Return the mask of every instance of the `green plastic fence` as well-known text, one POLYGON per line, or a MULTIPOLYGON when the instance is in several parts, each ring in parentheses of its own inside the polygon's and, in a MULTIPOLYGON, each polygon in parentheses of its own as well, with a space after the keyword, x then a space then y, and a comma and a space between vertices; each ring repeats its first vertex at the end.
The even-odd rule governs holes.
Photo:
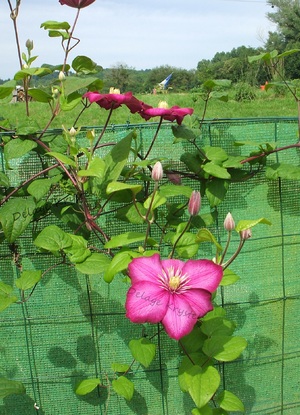
MULTIPOLYGON (((87 377, 105 377, 105 373, 112 373, 110 365, 113 360, 131 362, 128 346, 129 340, 142 334, 141 326, 130 323, 124 316, 124 302, 126 287, 117 277, 110 286, 96 276, 88 277, 65 268, 59 268, 40 283, 31 299, 23 305, 13 305, 0 314, 0 375, 24 382, 28 394, 5 397, 0 404, 0 415, 92 415, 105 414, 108 401, 108 415, 186 415, 195 406, 188 395, 181 392, 178 385, 177 371, 179 355, 177 343, 163 334, 159 338, 160 352, 147 370, 137 369, 134 378, 136 390, 131 401, 127 402, 111 391, 91 394, 81 397, 75 395, 74 386, 78 380, 87 377)), ((247 182, 232 184, 225 201, 218 210, 221 222, 229 209, 236 220, 265 217, 272 222, 272 226, 258 226, 232 268, 242 278, 236 286, 223 288, 218 298, 238 327, 238 334, 246 337, 249 345, 241 358, 222 367, 223 387, 237 394, 246 405, 246 414, 274 414, 295 415, 300 414, 300 219, 299 181, 267 181, 262 173, 247 182)), ((235 141, 278 142, 283 146, 297 141, 297 119, 266 119, 215 120, 205 122, 203 128, 203 144, 219 145, 237 154, 247 151, 242 147, 233 147, 235 141)), ((164 124, 150 156, 172 157, 175 164, 187 145, 183 142, 174 145, 170 124, 164 124)), ((53 264, 53 258, 36 252, 28 240, 32 234, 31 228, 21 241, 24 263, 44 270, 53 264)), ((34 172, 37 161, 32 154, 15 162, 7 172, 2 157, 2 168, 16 185, 34 172)), ((157 124, 112 126, 104 137, 108 142, 120 139, 126 132, 134 127, 145 143, 152 139, 157 124)), ((0 279, 8 284, 19 274, 10 259, 9 248, 2 242, 0 253, 0 279)), ((273 160, 285 161, 299 164, 299 151, 289 150, 273 156, 273 160)), ((114 224, 113 218, 105 217, 102 222, 112 231, 114 224)), ((223 243, 225 237, 221 223, 215 230, 223 243)), ((49 223, 47 218, 33 231, 37 232, 49 223)), ((118 233, 129 229, 124 221, 124 229, 115 229, 118 233)), ((67 224, 57 221, 58 225, 67 230, 67 224)), ((202 212, 209 211, 208 205, 204 202, 202 212)), ((59 133, 51 130, 49 134, 59 133)), ((204 254, 209 257, 209 251, 204 254)))

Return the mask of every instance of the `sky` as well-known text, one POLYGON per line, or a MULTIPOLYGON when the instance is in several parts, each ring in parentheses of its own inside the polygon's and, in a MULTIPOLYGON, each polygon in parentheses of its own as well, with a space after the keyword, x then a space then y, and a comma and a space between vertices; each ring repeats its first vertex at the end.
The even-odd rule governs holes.
MULTIPOLYGON (((163 65, 186 69, 196 69, 198 62, 204 59, 212 59, 217 52, 228 52, 240 46, 260 47, 267 40, 269 31, 275 31, 275 27, 265 15, 273 9, 263 0, 96 0, 93 4, 81 10, 74 34, 80 41, 79 45, 73 49, 70 56, 71 60, 79 55, 86 55, 103 68, 107 68, 123 64, 136 69, 150 69, 163 65)), ((41 23, 51 20, 56 21, 66 21, 72 25, 75 19, 76 9, 60 4, 58 0, 21 0, 17 22, 22 52, 26 52, 25 43, 27 39, 33 40, 34 46, 33 55, 38 56, 34 66, 40 66, 45 63, 53 65, 61 64, 64 56, 59 38, 50 38, 47 31, 40 27, 41 23)), ((13 25, 7 0, 2 0, 0 4, 1 57, 0 66, 0 79, 12 78, 19 68, 13 25)), ((10 0, 14 7, 16 0, 10 0)))

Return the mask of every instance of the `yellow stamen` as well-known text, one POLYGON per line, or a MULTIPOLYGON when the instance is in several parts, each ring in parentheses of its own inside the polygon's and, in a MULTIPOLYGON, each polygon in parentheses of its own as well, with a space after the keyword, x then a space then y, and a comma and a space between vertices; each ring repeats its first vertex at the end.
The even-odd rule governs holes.
POLYGON ((180 276, 172 276, 171 278, 170 276, 169 283, 169 288, 174 291, 179 287, 180 283, 180 276))

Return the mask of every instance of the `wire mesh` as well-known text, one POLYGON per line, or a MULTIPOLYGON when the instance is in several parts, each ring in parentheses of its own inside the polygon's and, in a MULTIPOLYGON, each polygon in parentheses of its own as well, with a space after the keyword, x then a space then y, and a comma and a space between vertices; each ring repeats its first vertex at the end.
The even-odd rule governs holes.
MULTIPOLYGON (((132 359, 128 347, 129 339, 142 337, 142 326, 131 324, 124 316, 124 300, 127 288, 119 277, 110 285, 105 284, 99 276, 86 276, 61 266, 56 268, 41 281, 29 302, 22 305, 13 305, 0 314, 1 333, 0 356, 0 375, 21 381, 26 385, 27 395, 5 397, 0 405, 0 415, 75 415, 121 414, 154 415, 189 415, 194 405, 189 396, 180 392, 177 376, 179 357, 177 344, 162 333, 158 339, 159 350, 153 363, 146 369, 136 367, 133 378, 136 389, 132 400, 128 402, 119 397, 109 388, 80 397, 74 393, 76 382, 87 377, 100 377, 105 381, 106 376, 112 376, 111 362, 130 363, 132 359), (35 402, 40 409, 34 408, 35 402)), ((242 278, 235 286, 224 287, 218 299, 237 325, 237 334, 247 338, 248 347, 240 359, 221 365, 223 387, 238 395, 246 405, 246 414, 274 414, 295 415, 300 412, 300 344, 300 294, 300 256, 299 181, 267 180, 262 172, 247 182, 231 184, 225 200, 218 209, 219 222, 214 229, 223 243, 225 238, 221 223, 229 209, 236 220, 265 217, 272 222, 272 226, 258 226, 232 268, 242 278)), ((201 145, 221 146, 232 154, 245 156, 251 147, 235 146, 237 140, 257 143, 276 142, 281 146, 297 141, 297 120, 288 118, 263 119, 211 120, 203 124, 201 145)), ((33 231, 37 232, 51 222, 46 216, 34 229, 28 229, 19 242, 24 263, 28 267, 44 270, 55 265, 55 258, 37 252, 30 242, 33 231)), ((150 156, 171 159, 177 165, 181 154, 190 149, 188 143, 183 141, 174 144, 170 124, 163 124, 150 156)), ((2 169, 16 186, 37 170, 40 160, 32 152, 29 156, 15 160, 7 170, 1 154, 2 169)), ((157 125, 152 123, 137 125, 111 126, 105 136, 105 143, 115 142, 134 129, 147 147, 151 141, 157 125)), ((18 270, 11 261, 10 247, 3 242, 0 251, 1 280, 10 285, 18 276, 18 270)), ((109 215, 102 219, 102 226, 110 230, 110 234, 124 232, 133 226, 115 221, 109 215)), ((271 161, 290 162, 299 165, 299 153, 294 149, 270 157, 271 161)), ((145 328, 149 337, 156 331, 156 327, 150 325, 145 328)), ((58 226, 68 230, 68 224, 57 219, 58 226)), ((209 206, 204 202, 202 212, 210 212, 209 206)), ((48 134, 59 135, 60 131, 53 130, 48 134)), ((203 255, 210 255, 210 251, 204 248, 203 255)), ((82 141, 85 136, 86 127, 82 129, 82 141)), ((199 185, 190 181, 191 188, 199 185)), ((102 152, 108 151, 109 146, 102 148, 102 152)), ((97 134, 102 127, 94 127, 97 134)))

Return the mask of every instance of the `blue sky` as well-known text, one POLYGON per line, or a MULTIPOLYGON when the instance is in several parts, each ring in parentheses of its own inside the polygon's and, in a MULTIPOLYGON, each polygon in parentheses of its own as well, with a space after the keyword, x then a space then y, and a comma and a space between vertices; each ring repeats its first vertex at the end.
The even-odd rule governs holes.
MULTIPOLYGON (((167 64, 178 68, 195 69, 201 59, 211 59, 217 52, 228 51, 242 45, 255 47, 262 46, 268 35, 268 30, 276 30, 265 14, 272 10, 265 0, 121 0, 96 0, 93 4, 81 11, 75 34, 81 40, 79 45, 73 50, 71 58, 80 55, 87 55, 98 64, 106 68, 122 63, 137 69, 148 69, 167 64)), ((18 22, 22 50, 25 51, 25 43, 28 38, 34 41, 33 55, 38 55, 36 67, 44 63, 57 64, 62 63, 63 53, 58 38, 49 38, 47 32, 39 26, 47 20, 68 21, 71 25, 75 17, 76 10, 67 6, 61 6, 58 0, 21 0, 18 22)), ((10 18, 8 4, 5 0, 0 2, 1 54, 0 79, 12 78, 15 72, 19 69, 12 22, 10 18)), ((11 0, 12 4, 17 0, 11 0)))

